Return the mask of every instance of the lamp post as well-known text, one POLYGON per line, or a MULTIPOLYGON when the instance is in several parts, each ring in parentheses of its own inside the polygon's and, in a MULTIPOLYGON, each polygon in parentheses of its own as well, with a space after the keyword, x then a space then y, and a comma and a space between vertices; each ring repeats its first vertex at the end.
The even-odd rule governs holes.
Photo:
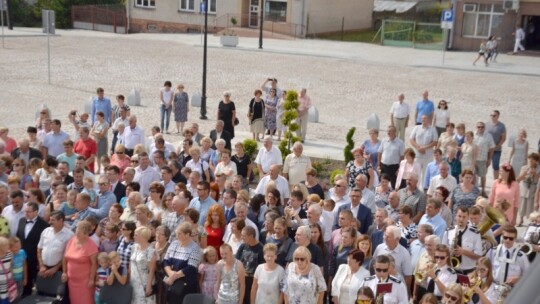
POLYGON ((263 32, 264 14, 264 0, 261 0, 261 5, 260 22, 259 40, 259 49, 262 49, 263 47, 263 32))
POLYGON ((203 61, 202 84, 202 92, 201 101, 200 120, 206 120, 207 118, 206 113, 207 115, 206 102, 206 82, 207 60, 207 41, 208 19, 208 4, 207 0, 204 0, 203 4, 204 14, 204 32, 203 55, 203 61))

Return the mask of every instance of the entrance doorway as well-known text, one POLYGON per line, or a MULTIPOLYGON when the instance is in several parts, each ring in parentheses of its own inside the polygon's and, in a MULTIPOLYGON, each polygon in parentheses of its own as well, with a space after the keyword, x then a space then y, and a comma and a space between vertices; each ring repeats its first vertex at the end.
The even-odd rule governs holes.
POLYGON ((250 0, 250 4, 249 21, 249 27, 254 28, 260 27, 259 26, 259 9, 260 5, 259 4, 259 0, 250 0))
POLYGON ((531 50, 540 51, 540 16, 523 16, 523 28, 526 34, 524 46, 526 50, 531 50))

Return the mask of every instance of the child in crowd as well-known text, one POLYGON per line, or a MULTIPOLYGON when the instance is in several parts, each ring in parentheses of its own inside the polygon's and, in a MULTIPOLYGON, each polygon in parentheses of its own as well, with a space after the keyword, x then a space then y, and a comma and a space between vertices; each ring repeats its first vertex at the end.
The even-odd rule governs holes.
POLYGON ((89 194, 90 198, 90 207, 95 208, 97 207, 97 201, 98 197, 97 192, 95 189, 94 181, 91 177, 87 177, 83 179, 83 184, 84 188, 81 193, 89 194))
POLYGON ((101 167, 101 172, 98 173, 101 175, 105 175, 105 169, 109 166, 111 161, 109 156, 107 155, 103 155, 100 157, 101 167))
POLYGON ((121 260, 119 255, 117 251, 112 251, 108 254, 110 261, 111 266, 110 268, 110 272, 108 277, 107 282, 108 285, 112 285, 116 279, 120 284, 124 285, 127 283, 128 279, 127 273, 127 269, 122 266, 121 265, 121 260))
POLYGON ((63 203, 60 209, 60 211, 64 213, 65 217, 66 224, 71 225, 73 222, 73 217, 77 211, 77 210, 74 205, 77 195, 79 192, 77 190, 73 189, 67 193, 67 201, 63 203))
POLYGON ((326 199, 321 201, 323 209, 323 211, 332 212, 335 206, 335 204, 334 200, 330 199, 326 199))
POLYGON ((530 223, 525 232, 523 237, 525 242, 530 243, 537 244, 539 239, 540 239, 540 213, 536 211, 534 211, 529 215, 529 219, 530 223))
POLYGON ((108 253, 114 251, 115 251, 118 246, 119 242, 118 237, 119 230, 118 226, 109 223, 105 226, 104 235, 99 246, 99 251, 108 253))
POLYGON ((7 278, 12 278, 13 276, 12 267, 9 266, 7 267, 4 266, 4 260, 8 265, 11 263, 13 256, 10 250, 10 244, 8 239, 4 237, 0 237, 0 275, 3 279, 3 291, 7 297, 7 295, 11 296, 11 299, 5 298, 0 300, 0 304, 6 304, 13 303, 14 300, 16 300, 15 295, 9 294, 8 289, 7 278))
POLYGON ((17 237, 14 236, 9 238, 10 251, 13 253, 12 268, 13 278, 17 285, 17 290, 18 298, 20 298, 22 294, 24 285, 26 285, 27 277, 27 265, 26 261, 27 257, 25 250, 22 247, 21 240, 17 237))
POLYGON ((100 240, 96 233, 95 233, 97 228, 99 224, 98 220, 94 217, 92 216, 90 216, 86 218, 83 220, 89 222, 92 226, 92 231, 90 235, 90 239, 95 243, 98 248, 99 248, 100 244, 100 240))
POLYGON ((96 281, 95 285, 96 285, 94 296, 95 303, 100 304, 100 289, 107 284, 108 277, 110 272, 111 272, 110 267, 110 259, 107 253, 103 252, 99 252, 97 259, 99 264, 99 268, 97 270, 96 281))
POLYGON ((210 298, 214 298, 214 289, 217 283, 217 268, 218 256, 217 251, 214 247, 210 246, 205 248, 203 252, 203 262, 199 266, 199 282, 202 293, 210 298))

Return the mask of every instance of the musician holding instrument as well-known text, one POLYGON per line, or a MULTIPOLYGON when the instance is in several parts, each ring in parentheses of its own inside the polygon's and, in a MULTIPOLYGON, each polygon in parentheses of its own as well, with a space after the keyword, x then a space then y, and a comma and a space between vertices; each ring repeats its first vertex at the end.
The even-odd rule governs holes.
POLYGON ((484 256, 477 261, 475 271, 468 275, 471 283, 472 292, 469 290, 465 293, 470 292, 473 294, 469 303, 470 304, 496 304, 498 297, 497 293, 495 289, 495 284, 492 271, 492 264, 490 260, 484 256), (480 284, 478 284, 478 280, 482 280, 480 284))
MULTIPOLYGON (((434 235, 430 235, 425 237, 425 250, 422 254, 418 260, 414 273, 416 278, 416 273, 425 273, 429 269, 433 267, 435 260, 435 248, 439 245, 441 240, 438 236, 434 235)), ((413 300, 420 300, 426 292, 427 286, 427 280, 423 279, 418 281, 415 280, 415 283, 413 293, 413 300)))
POLYGON ((366 277, 362 283, 362 287, 365 286, 369 287, 375 295, 376 303, 393 304, 409 304, 407 288, 403 281, 389 274, 390 264, 389 258, 385 255, 380 255, 376 257, 375 264, 375 276, 366 277), (391 291, 377 294, 377 285, 386 283, 391 285, 391 291))
POLYGON ((457 278, 457 274, 455 270, 451 267, 450 260, 450 253, 449 248, 445 245, 439 244, 441 245, 437 245, 435 252, 435 265, 424 274, 427 276, 427 292, 432 293, 440 300, 441 300, 446 290, 446 286, 450 285, 452 283, 456 282, 457 278))
POLYGON ((481 237, 477 229, 468 225, 469 215, 469 210, 464 206, 458 206, 455 218, 455 226, 447 230, 443 236, 442 243, 449 246, 453 260, 452 264, 459 273, 468 274, 474 270, 476 260, 482 256, 483 250, 481 237))
POLYGON ((502 233, 502 243, 488 253, 488 256, 493 265, 493 277, 498 284, 507 284, 513 287, 518 282, 520 277, 524 275, 525 271, 529 266, 530 264, 525 253, 521 249, 522 244, 516 244, 517 230, 514 226, 508 224, 503 226, 502 233))
POLYGON ((462 287, 458 284, 454 283, 451 283, 447 288, 442 301, 441 303, 444 304, 465 304, 463 301, 463 291, 462 287))

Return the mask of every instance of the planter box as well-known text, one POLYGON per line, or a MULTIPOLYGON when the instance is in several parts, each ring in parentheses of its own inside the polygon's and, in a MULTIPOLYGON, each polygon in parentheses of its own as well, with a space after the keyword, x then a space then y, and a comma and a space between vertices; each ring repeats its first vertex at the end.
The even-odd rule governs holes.
POLYGON ((236 47, 238 44, 238 40, 239 42, 238 36, 221 36, 220 38, 220 42, 222 46, 229 47, 236 47))

